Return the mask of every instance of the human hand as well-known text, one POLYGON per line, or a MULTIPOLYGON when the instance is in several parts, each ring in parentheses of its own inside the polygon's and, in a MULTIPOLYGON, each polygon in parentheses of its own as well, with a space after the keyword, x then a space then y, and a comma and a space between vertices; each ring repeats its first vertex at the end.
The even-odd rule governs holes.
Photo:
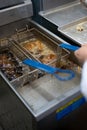
POLYGON ((83 45, 79 48, 81 49, 76 50, 74 53, 76 57, 79 61, 79 62, 84 63, 87 59, 87 44, 85 45, 83 45))

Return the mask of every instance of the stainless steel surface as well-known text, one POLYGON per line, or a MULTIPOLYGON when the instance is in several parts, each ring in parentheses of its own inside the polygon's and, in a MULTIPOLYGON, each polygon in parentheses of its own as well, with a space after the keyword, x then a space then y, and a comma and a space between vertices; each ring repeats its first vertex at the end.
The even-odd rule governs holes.
POLYGON ((63 101, 79 91, 79 85, 80 79, 79 75, 76 75, 76 76, 73 80, 65 82, 58 81, 56 78, 50 75, 46 75, 42 77, 43 78, 38 79, 32 83, 26 85, 22 87, 19 87, 21 86, 15 88, 18 93, 23 99, 30 109, 33 114, 36 118, 38 120, 42 119, 45 114, 50 113, 50 111, 54 108, 55 110, 56 106, 56 104, 57 106, 58 104, 57 109, 59 105, 60 107, 60 103, 64 102, 63 101))
POLYGON ((72 2, 77 1, 75 0, 53 0, 55 1, 51 0, 40 0, 40 11, 43 11, 47 10, 58 7, 59 6, 72 2))
POLYGON ((26 1, 23 2, 25 3, 21 4, 7 8, 0 10, 0 26, 5 25, 9 23, 14 22, 18 20, 22 20, 22 19, 31 17, 33 15, 32 2, 30 0, 26 0, 26 1))
POLYGON ((76 2, 73 2, 60 6, 56 8, 45 11, 41 11, 40 14, 40 15, 50 22, 59 27, 61 27, 68 24, 73 22, 74 21, 79 20, 77 19, 83 18, 87 16, 87 9, 78 1, 74 1, 76 2))
MULTIPOLYGON (((44 76, 37 79, 32 82, 25 84, 21 85, 21 82, 17 83, 19 81, 15 80, 14 82, 9 82, 4 75, 0 72, 0 74, 6 82, 11 89, 17 96, 26 107, 30 114, 31 113, 37 122, 38 121, 39 121, 56 110, 57 109, 62 105, 67 103, 68 101, 72 100, 72 99, 80 94, 80 89, 79 85, 80 79, 80 75, 78 74, 76 74, 76 76, 73 80, 66 82, 61 82, 57 80, 57 79, 50 75, 44 75, 44 76)), ((30 23, 29 25, 35 27, 40 31, 44 33, 44 34, 49 36, 49 40, 51 38, 55 40, 55 38, 58 43, 65 42, 62 39, 54 37, 54 34, 45 29, 39 25, 31 22, 30 23)), ((9 38, 11 41, 12 43, 13 33, 12 36, 10 34, 9 38)), ((26 75, 26 79, 28 76, 30 75, 26 75)), ((18 48, 20 47, 18 46, 17 46, 18 48)), ((18 23, 17 26, 18 28, 18 23)), ((20 79, 22 79, 21 77, 20 79)), ((19 22, 20 24, 20 21, 19 22)), ((24 54, 24 51, 23 52, 24 54)))
MULTIPOLYGON (((38 78, 32 82, 26 84, 22 86, 16 82, 12 82, 11 84, 15 90, 18 94, 20 99, 24 102, 25 105, 34 116, 37 120, 38 121, 44 118, 46 115, 60 106, 61 103, 65 103, 62 101, 64 101, 68 98, 73 96, 74 94, 78 93, 80 89, 79 85, 80 79, 80 74, 76 74, 76 77, 72 80, 67 82, 63 82, 59 81, 54 77, 51 75, 50 75, 47 74, 42 77, 38 78)), ((11 37, 14 38, 16 41, 15 37, 17 38, 18 36, 17 42, 17 46, 18 44, 22 44, 23 41, 26 41, 26 38, 30 39, 28 38, 33 35, 29 35, 30 31, 29 32, 23 31, 25 29, 22 29, 17 32, 16 37, 15 35, 11 37), (26 34, 27 32, 28 36, 26 34)), ((44 29, 39 28, 40 27, 39 25, 38 30, 45 36, 44 32, 43 34, 43 29, 46 34, 48 32, 44 29)), ((60 38, 59 41, 57 39, 57 42, 61 43, 62 42, 60 38)), ((48 36, 48 40, 52 40, 49 38, 48 36)), ((66 60, 66 57, 63 58, 66 60)), ((32 28, 29 30, 33 30, 32 28)), ((22 47, 20 45, 18 46, 22 47)), ((51 33, 50 36, 52 35, 51 33)), ((27 74, 26 77, 28 76, 27 74)), ((35 27, 34 29, 36 29, 35 27)), ((48 34, 49 36, 49 33, 48 34)))
POLYGON ((22 3, 25 1, 23 0, 0 0, 0 8, 2 8, 6 7, 11 6, 22 3))
POLYGON ((67 37, 79 44, 81 45, 82 44, 87 44, 87 35, 86 37, 87 31, 87 17, 82 19, 81 19, 75 22, 73 22, 65 26, 59 28, 59 31, 67 37))

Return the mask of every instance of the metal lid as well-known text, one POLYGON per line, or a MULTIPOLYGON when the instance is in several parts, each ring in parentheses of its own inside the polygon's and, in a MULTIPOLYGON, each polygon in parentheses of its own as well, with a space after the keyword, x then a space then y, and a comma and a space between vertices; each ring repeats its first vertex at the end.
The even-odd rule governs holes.
POLYGON ((23 3, 25 1, 23 0, 0 0, 0 9, 11 6, 23 3))
MULTIPOLYGON (((24 2, 20 4, 15 5, 10 7, 5 8, 0 10, 0 26, 5 25, 9 23, 17 21, 22 19, 31 17, 33 14, 32 4, 31 0, 24 0, 24 2)), ((20 0, 18 0, 16 1, 22 2, 23 0, 18 1, 20 0)), ((10 5, 12 4, 11 2, 10 5)))
MULTIPOLYGON (((53 4, 55 6, 51 6, 52 5, 52 0, 48 0, 50 1, 49 3, 51 3, 51 5, 49 4, 49 7, 46 6, 47 8, 44 7, 45 3, 43 4, 42 2, 43 6, 42 11, 41 10, 39 14, 47 20, 55 25, 59 27, 61 27, 68 24, 73 22, 81 18, 83 18, 87 16, 87 8, 86 10, 85 6, 82 5, 80 1, 77 0, 69 2, 71 1, 69 0, 68 1, 68 3, 61 2, 63 3, 60 4, 56 3, 55 5, 53 4)), ((60 3, 59 0, 58 2, 60 3)), ((53 2, 54 4, 54 1, 53 2)))

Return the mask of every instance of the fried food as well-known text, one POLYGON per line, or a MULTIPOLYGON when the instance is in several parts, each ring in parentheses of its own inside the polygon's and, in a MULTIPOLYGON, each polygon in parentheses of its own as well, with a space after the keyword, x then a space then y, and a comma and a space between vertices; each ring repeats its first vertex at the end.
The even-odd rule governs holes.
POLYGON ((76 30, 80 32, 84 30, 83 26, 79 24, 78 26, 77 24, 76 30))
POLYGON ((19 64, 15 56, 14 58, 14 55, 12 54, 13 53, 8 50, 3 50, 5 51, 0 52, 0 69, 4 74, 10 81, 22 75, 23 73, 22 72, 22 68, 19 64))
POLYGON ((41 41, 37 40, 33 41, 31 41, 24 44, 23 47, 27 50, 28 50, 33 54, 39 54, 42 50, 43 52, 44 46, 44 45, 41 41))
POLYGON ((47 64, 56 59, 57 58, 55 54, 49 54, 47 55, 43 55, 40 57, 40 61, 45 64, 47 64))

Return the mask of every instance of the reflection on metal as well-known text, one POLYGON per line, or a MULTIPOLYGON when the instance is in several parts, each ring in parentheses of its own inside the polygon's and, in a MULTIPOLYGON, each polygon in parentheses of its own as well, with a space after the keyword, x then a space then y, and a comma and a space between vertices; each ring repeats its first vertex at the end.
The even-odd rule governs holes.
POLYGON ((12 6, 23 3, 25 1, 23 0, 8 0, 10 1, 4 0, 0 0, 0 9, 6 8, 7 7, 12 6))
POLYGON ((69 24, 59 28, 59 31, 64 35, 70 39, 76 42, 76 43, 81 45, 82 44, 87 44, 87 35, 86 37, 87 31, 87 17, 82 19, 75 21, 77 22, 73 22, 69 24))
POLYGON ((45 11, 41 11, 40 14, 40 15, 50 22, 59 27, 61 27, 65 25, 69 25, 68 24, 78 20, 79 19, 83 18, 87 16, 87 11, 85 7, 79 2, 77 1, 78 2, 73 2, 63 5, 59 7, 55 8, 45 11))
POLYGON ((44 11, 54 8, 58 7, 65 4, 69 4, 68 3, 76 1, 77 0, 53 0, 55 1, 51 0, 39 0, 40 2, 40 11, 44 11))
POLYGON ((0 26, 10 23, 15 21, 24 19, 25 18, 31 17, 33 15, 32 2, 30 0, 26 0, 26 2, 25 0, 23 4, 19 4, 11 7, 5 8, 1 10, 0 11, 0 26))

